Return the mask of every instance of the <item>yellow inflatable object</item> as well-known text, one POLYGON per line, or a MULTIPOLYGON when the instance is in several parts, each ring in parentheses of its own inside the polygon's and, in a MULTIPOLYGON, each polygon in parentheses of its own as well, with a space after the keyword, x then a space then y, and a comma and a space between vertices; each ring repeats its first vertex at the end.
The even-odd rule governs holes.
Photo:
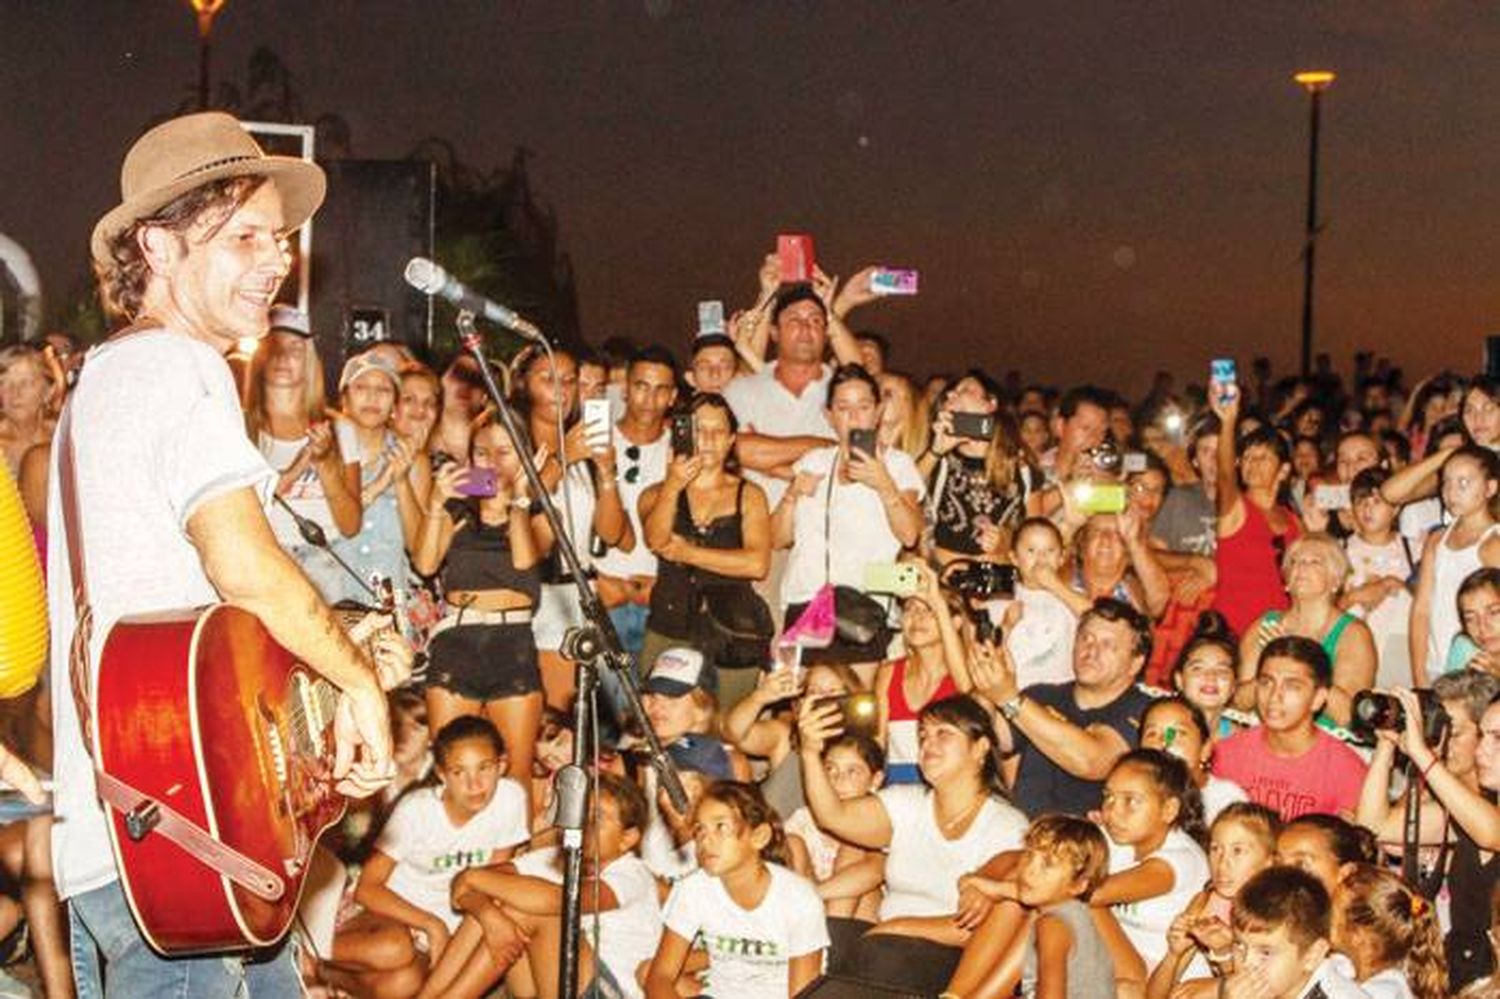
POLYGON ((36 683, 47 657, 48 629, 45 586, 33 539, 30 521, 25 512, 17 486, 7 466, 0 461, 0 698, 11 698, 30 690, 36 683))

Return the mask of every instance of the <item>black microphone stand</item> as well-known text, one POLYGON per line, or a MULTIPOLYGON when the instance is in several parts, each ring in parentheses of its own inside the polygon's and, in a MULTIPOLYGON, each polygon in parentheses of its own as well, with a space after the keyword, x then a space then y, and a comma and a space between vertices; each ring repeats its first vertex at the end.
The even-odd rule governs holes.
POLYGON ((368 582, 364 579, 343 559, 334 550, 321 525, 297 512, 280 494, 273 494, 273 500, 278 504, 290 515, 302 538, 309 544, 323 551, 333 559, 339 567, 363 589, 376 605, 381 601, 381 597, 368 582))
MULTIPOLYGON (((575 729, 572 762, 557 774, 557 825, 563 832, 564 865, 562 935, 559 963, 559 996, 570 999, 577 995, 580 933, 583 832, 588 780, 586 766, 593 750, 589 744, 599 668, 613 669, 625 695, 628 710, 638 722, 645 738, 648 758, 675 809, 687 812, 687 796, 677 773, 645 715, 634 670, 603 603, 588 584, 577 551, 542 480, 525 436, 495 381, 471 312, 460 311, 456 321, 463 346, 478 363, 479 374, 500 421, 514 443, 524 474, 553 531, 556 546, 578 595, 586 625, 567 630, 561 653, 578 665, 574 711, 575 729)), ((566 463, 560 444, 557 459, 566 476, 566 463)))

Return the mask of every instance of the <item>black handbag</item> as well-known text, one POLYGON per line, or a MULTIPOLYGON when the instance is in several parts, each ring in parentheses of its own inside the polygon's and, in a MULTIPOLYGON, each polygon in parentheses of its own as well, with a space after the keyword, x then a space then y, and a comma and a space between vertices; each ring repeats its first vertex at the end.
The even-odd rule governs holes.
POLYGON ((769 661, 771 641, 775 633, 774 620, 768 604, 746 583, 721 583, 702 586, 701 625, 705 650, 718 668, 762 667, 769 661))

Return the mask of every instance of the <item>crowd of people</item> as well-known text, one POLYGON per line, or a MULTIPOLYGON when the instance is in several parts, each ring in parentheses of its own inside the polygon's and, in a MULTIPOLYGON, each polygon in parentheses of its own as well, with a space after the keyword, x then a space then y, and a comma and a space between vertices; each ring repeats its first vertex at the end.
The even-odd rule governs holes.
MULTIPOLYGON (((555 778, 580 737, 594 745, 585 840, 582 987, 592 996, 792 997, 825 972, 941 996, 1286 997, 1497 995, 1500 749, 1500 381, 1442 373, 1417 383, 1366 354, 1341 378, 1325 356, 1310 377, 1278 377, 1259 359, 1239 378, 1183 386, 1164 373, 1139 403, 1093 385, 1053 388, 973 369, 932 374, 942 361, 872 332, 875 269, 785 284, 772 254, 760 267, 757 294, 722 328, 656 342, 526 348, 492 368, 517 418, 514 436, 498 418, 473 357, 434 358, 394 341, 356 353, 328 384, 308 317, 282 305, 241 376, 245 436, 275 473, 266 513, 275 538, 329 605, 383 616, 395 780, 351 811, 320 848, 330 874, 309 884, 299 922, 303 982, 330 995, 557 997, 562 898, 555 778), (585 623, 575 584, 522 456, 530 457, 636 670, 646 718, 633 718, 620 676, 601 675, 598 733, 574 733, 569 632, 585 623), (684 779, 688 809, 673 808, 643 750, 646 724, 684 779)), ((65 335, 0 353, 0 442, 46 552, 52 423, 87 360, 65 335)), ((0 830, 11 898, 0 900, 0 936, 23 921, 50 995, 72 994, 42 819, 0 830)), ((10 742, 41 768, 51 764, 48 702, 69 695, 47 688, 8 715, 10 742)))

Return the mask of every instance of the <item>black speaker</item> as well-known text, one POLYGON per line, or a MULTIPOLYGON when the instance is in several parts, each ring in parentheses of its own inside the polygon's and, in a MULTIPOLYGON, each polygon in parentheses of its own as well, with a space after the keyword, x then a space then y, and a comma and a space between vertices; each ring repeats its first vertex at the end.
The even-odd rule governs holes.
POLYGON ((311 276, 311 320, 332 393, 345 358, 373 342, 385 339, 423 348, 430 343, 430 300, 409 287, 403 279, 404 266, 413 255, 432 256, 436 168, 432 162, 406 161, 334 160, 322 164, 328 176, 328 196, 314 220, 311 276))
POLYGON ((1484 369, 1486 376, 1492 379, 1500 379, 1500 335, 1486 335, 1484 351, 1484 369))
POLYGON ((932 999, 931 994, 897 989, 864 981, 854 977, 838 974, 821 976, 798 994, 796 999, 932 999))

